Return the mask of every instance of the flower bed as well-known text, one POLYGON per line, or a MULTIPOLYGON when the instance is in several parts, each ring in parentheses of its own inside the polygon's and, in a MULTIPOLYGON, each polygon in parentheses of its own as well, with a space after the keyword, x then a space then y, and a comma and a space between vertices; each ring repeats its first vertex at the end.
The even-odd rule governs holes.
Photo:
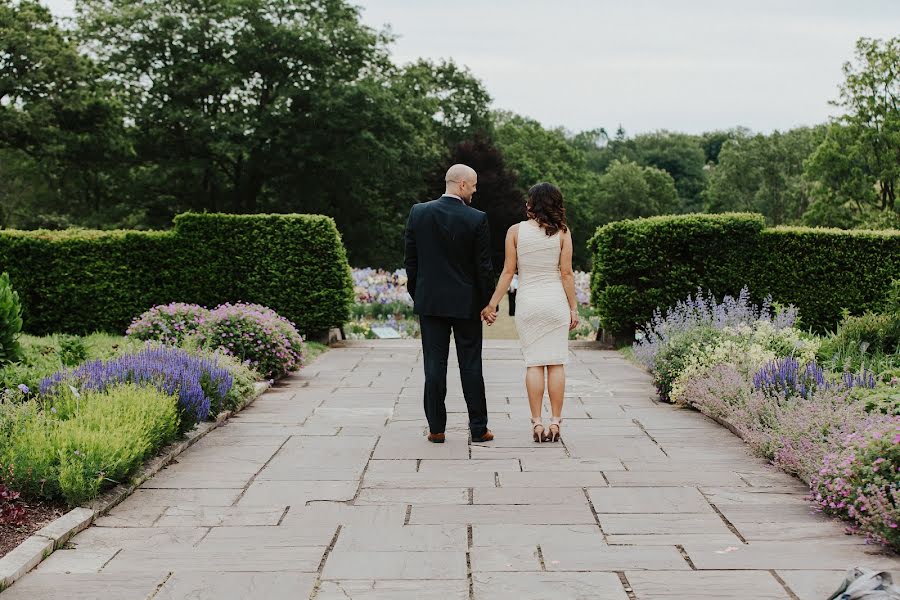
POLYGON ((43 380, 40 385, 40 394, 44 397, 57 397, 72 389, 74 394, 86 390, 103 392, 122 384, 130 383, 151 386, 163 393, 178 398, 179 433, 184 433, 208 418, 213 407, 213 416, 220 411, 233 384, 233 377, 228 369, 218 364, 216 360, 191 354, 178 348, 160 346, 147 348, 135 354, 129 354, 109 360, 88 362, 73 370, 63 370, 43 380))
MULTIPOLYGON (((23 539, 69 506, 74 506, 96 497, 103 489, 127 480, 145 460, 201 421, 215 417, 220 411, 238 409, 252 395, 261 376, 252 366, 261 365, 269 377, 278 377, 300 366, 305 345, 293 325, 264 306, 225 304, 212 311, 195 305, 176 304, 157 307, 135 320, 127 338, 99 334, 86 337, 63 335, 42 337, 21 336, 22 360, 0 368, 0 482, 0 529, 12 539, 23 539)), ((4 552, 15 546, 11 543, 2 545, 4 552)))
POLYGON ((176 303, 152 308, 133 321, 127 332, 129 337, 198 349, 213 350, 234 357, 269 378, 278 378, 298 369, 302 365, 305 347, 304 341, 292 323, 267 307, 249 303, 223 304, 212 310, 196 305, 176 303))
POLYGON ((810 484, 818 505, 823 511, 851 520, 853 528, 866 533, 871 538, 900 548, 900 537, 896 532, 900 519, 895 503, 900 497, 900 409, 900 379, 896 376, 897 350, 891 347, 893 327, 900 322, 900 311, 865 318, 876 327, 861 327, 858 317, 846 317, 837 334, 824 338, 800 331, 797 312, 794 308, 751 304, 746 288, 737 298, 725 297, 721 302, 701 292, 671 307, 664 315, 658 310, 634 343, 633 356, 652 373, 662 399, 689 405, 729 424, 757 454, 810 484), (854 352, 846 349, 860 346, 860 336, 869 335, 873 341, 854 352), (844 349, 839 361, 832 357, 835 347, 844 349))
MULTIPOLYGON (((198 305, 176 304, 155 307, 133 320, 126 339, 98 334, 86 337, 59 335, 36 338, 20 335, 19 302, 6 277, 0 277, 0 307, 6 316, 0 325, 5 350, 0 358, 0 557, 65 510, 96 498, 105 488, 127 482, 147 459, 205 419, 215 418, 221 411, 238 409, 254 394, 260 371, 268 377, 279 377, 301 366, 306 345, 293 324, 265 306, 249 304, 224 304, 211 311, 198 305)), ((314 354, 325 348, 314 344, 314 354)))

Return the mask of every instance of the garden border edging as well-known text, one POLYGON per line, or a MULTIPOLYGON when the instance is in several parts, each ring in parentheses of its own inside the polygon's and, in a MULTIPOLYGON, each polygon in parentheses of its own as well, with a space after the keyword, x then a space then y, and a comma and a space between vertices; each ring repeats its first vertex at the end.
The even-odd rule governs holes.
POLYGON ((97 518, 105 514, 130 495, 142 484, 165 467, 176 457, 223 423, 229 418, 249 406, 273 385, 268 381, 256 382, 254 391, 240 409, 220 412, 214 421, 202 423, 195 429, 187 433, 185 439, 175 442, 147 462, 138 474, 127 483, 117 485, 86 505, 72 509, 30 536, 0 559, 0 592, 2 592, 61 547, 76 534, 88 527, 97 518))
MULTIPOLYGON (((737 437, 745 444, 750 445, 737 428, 730 422, 720 417, 711 415, 705 412, 693 402, 688 402, 687 406, 719 424, 727 429, 737 437)), ((767 463, 785 474, 795 478, 810 488, 810 492, 812 492, 811 483, 798 474, 794 473, 790 473, 780 468, 769 460, 767 463)))

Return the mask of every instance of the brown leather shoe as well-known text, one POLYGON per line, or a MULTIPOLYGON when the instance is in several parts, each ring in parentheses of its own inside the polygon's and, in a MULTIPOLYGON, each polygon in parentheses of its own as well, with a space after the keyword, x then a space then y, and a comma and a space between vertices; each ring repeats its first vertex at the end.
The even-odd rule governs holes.
POLYGON ((482 442, 486 442, 491 441, 495 438, 493 434, 490 430, 486 430, 482 436, 478 437, 473 436, 472 441, 477 443, 482 442))
POLYGON ((429 433, 427 438, 429 442, 436 443, 444 443, 445 439, 445 433, 429 433))

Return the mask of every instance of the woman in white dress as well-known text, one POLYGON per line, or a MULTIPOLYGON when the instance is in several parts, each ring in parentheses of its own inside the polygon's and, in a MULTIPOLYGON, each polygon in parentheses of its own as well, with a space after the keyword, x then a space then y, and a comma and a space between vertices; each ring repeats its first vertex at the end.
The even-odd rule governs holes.
POLYGON ((573 250, 571 232, 567 226, 561 190, 549 183, 539 183, 529 190, 526 205, 527 220, 512 226, 506 235, 504 267, 494 294, 481 316, 490 324, 496 319, 496 306, 509 287, 514 275, 518 272, 518 284, 515 318, 526 366, 526 385, 532 417, 532 434, 535 442, 559 440, 565 389, 565 367, 568 357, 568 332, 578 325, 577 301, 572 263, 573 250), (551 403, 551 422, 546 432, 541 419, 545 380, 551 403))

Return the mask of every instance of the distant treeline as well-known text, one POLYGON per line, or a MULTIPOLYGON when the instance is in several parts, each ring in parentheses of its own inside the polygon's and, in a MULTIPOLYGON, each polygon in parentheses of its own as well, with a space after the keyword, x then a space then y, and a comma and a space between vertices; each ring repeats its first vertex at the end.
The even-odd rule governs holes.
POLYGON ((185 0, 81 0, 72 26, 62 26, 39 2, 0 0, 0 226, 25 229, 70 227, 168 229, 175 215, 186 211, 319 213, 334 216, 354 265, 395 267, 401 260, 401 233, 410 204, 439 194, 447 165, 460 160, 480 172, 475 206, 490 213, 496 260, 501 260, 504 229, 523 217, 523 192, 535 182, 548 180, 562 187, 576 241, 576 263, 584 269, 590 261, 586 243, 598 225, 620 219, 669 213, 747 211, 763 213, 769 223, 884 228, 900 224, 895 198, 900 171, 900 37, 887 40, 860 39, 835 101, 844 114, 828 124, 763 135, 739 128, 696 135, 665 131, 630 136, 621 128, 569 133, 512 113, 492 112, 485 86, 466 69, 451 62, 420 61, 401 67, 389 60, 390 35, 362 25, 358 9, 343 0, 229 0, 199 5, 185 0))

